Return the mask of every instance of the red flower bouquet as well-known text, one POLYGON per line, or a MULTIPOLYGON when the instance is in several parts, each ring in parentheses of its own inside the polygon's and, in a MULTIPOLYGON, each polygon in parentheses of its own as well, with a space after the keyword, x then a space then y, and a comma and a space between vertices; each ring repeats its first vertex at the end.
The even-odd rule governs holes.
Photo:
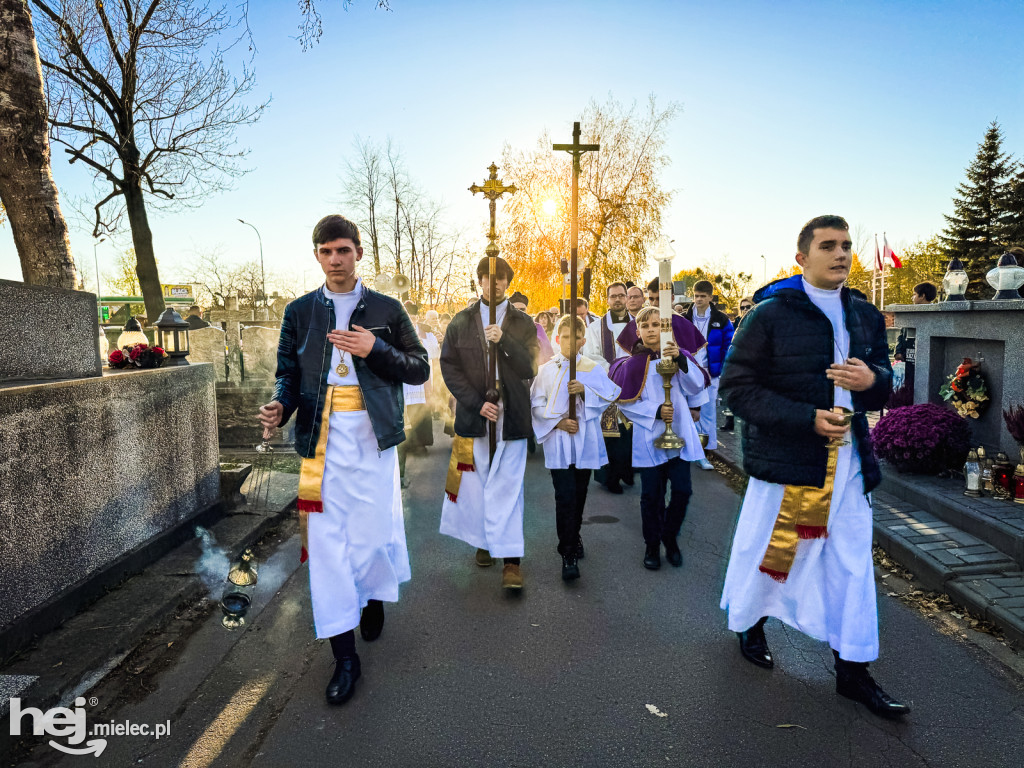
POLYGON ((125 347, 121 350, 112 350, 108 356, 108 363, 111 368, 121 368, 133 367, 145 369, 160 367, 168 356, 165 350, 158 346, 151 347, 145 343, 138 343, 130 347, 125 347))

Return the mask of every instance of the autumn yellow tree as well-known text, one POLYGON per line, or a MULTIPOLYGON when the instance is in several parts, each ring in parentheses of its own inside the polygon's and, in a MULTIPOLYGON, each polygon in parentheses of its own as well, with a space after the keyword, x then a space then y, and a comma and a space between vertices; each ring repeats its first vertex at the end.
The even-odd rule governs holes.
MULTIPOLYGON (((604 286, 613 281, 630 279, 639 284, 644 281, 648 250, 660 233, 662 216, 672 194, 661 186, 660 173, 670 161, 664 150, 668 127, 680 108, 675 103, 660 109, 652 96, 643 108, 633 103, 627 107, 611 98, 602 105, 592 100, 580 117, 582 131, 581 142, 600 144, 600 151, 583 154, 579 184, 579 271, 588 265, 592 271, 592 307, 599 312, 605 309, 604 286)), ((569 257, 571 172, 571 156, 551 150, 552 144, 565 138, 543 132, 531 150, 506 146, 503 152, 501 177, 506 184, 514 183, 519 191, 503 203, 499 223, 502 252, 516 271, 515 287, 531 297, 531 306, 546 307, 555 304, 564 291, 559 260, 569 257)))
POLYGON ((714 294, 719 297, 719 308, 725 310, 736 310, 741 298, 749 294, 755 286, 752 274, 748 272, 738 271, 733 268, 727 256, 716 260, 707 262, 699 267, 681 270, 672 276, 673 281, 685 281, 690 292, 697 281, 706 280, 714 285, 714 294))

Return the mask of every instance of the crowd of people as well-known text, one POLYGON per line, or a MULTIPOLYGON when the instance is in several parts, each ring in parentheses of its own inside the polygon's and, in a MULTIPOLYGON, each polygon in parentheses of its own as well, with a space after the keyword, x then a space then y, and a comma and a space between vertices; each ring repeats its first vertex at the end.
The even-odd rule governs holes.
POLYGON ((362 254, 357 226, 340 216, 328 216, 313 231, 314 254, 326 274, 325 286, 288 304, 282 325, 275 396, 259 413, 268 435, 296 413, 296 451, 303 457, 298 502, 317 636, 329 640, 337 662, 325 695, 332 705, 349 701, 361 672, 354 631, 371 643, 384 625, 383 602, 397 602, 400 585, 411 577, 403 520, 399 444, 428 444, 433 411, 444 417, 452 442, 441 505, 440 532, 468 544, 477 568, 502 560, 501 588, 523 589, 525 474, 531 440, 542 448, 551 479, 562 580, 578 580, 585 551, 580 529, 592 472, 613 495, 639 475, 644 568, 684 564, 678 538, 691 497, 691 463, 710 469, 702 442, 714 448, 717 392, 742 422, 744 469, 750 478, 737 525, 721 601, 744 659, 764 669, 774 665, 764 626, 772 617, 832 646, 838 692, 889 718, 909 711, 876 684, 866 668, 878 653, 869 494, 881 478, 868 439, 865 413, 885 405, 892 378, 883 318, 876 308, 844 287, 853 258, 848 226, 839 216, 817 216, 800 229, 795 258, 803 273, 774 281, 740 303, 743 315, 735 321, 715 306, 712 282, 694 284, 692 307, 661 308, 657 280, 643 289, 618 281, 606 286, 608 313, 595 316, 584 299, 569 313, 547 310, 531 317, 526 295, 509 292, 515 273, 505 259, 481 260, 476 274, 481 296, 450 318, 428 312, 415 324, 402 304, 363 286, 354 269, 362 254), (681 441, 665 443, 669 428, 681 441))

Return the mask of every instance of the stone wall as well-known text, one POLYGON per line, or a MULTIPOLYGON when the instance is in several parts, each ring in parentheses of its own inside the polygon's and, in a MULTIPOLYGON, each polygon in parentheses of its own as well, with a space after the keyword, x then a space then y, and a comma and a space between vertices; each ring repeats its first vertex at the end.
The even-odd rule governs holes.
POLYGON ((215 390, 211 364, 143 370, 109 372, 101 377, 0 388, 0 564, 0 636, 16 621, 46 605, 170 529, 183 524, 219 502, 219 479, 215 390))
POLYGON ((97 300, 95 294, 26 284, 0 279, 0 345, 0 384, 11 382, 71 379, 101 376, 98 343, 97 300))
POLYGON ((924 305, 892 305, 886 308, 893 311, 898 328, 914 328, 916 333, 915 403, 943 403, 938 391, 965 357, 983 360, 981 370, 987 382, 991 404, 979 419, 968 419, 974 442, 1006 452, 1012 457, 1017 455, 1016 443, 1006 429, 1002 414, 1012 403, 1024 405, 1024 300, 946 302, 924 305))

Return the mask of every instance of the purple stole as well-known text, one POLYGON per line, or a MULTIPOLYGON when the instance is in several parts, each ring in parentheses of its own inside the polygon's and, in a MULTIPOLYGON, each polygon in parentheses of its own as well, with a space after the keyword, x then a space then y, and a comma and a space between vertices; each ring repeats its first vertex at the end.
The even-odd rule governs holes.
MULTIPOLYGON (((672 318, 672 325, 673 335, 680 350, 696 355, 698 351, 706 346, 706 340, 693 323, 686 319, 673 313, 672 318)), ((635 319, 631 319, 629 323, 618 336, 618 343, 624 350, 632 355, 636 344, 640 341, 637 330, 635 319)))
MULTIPOLYGON (((653 359, 657 359, 661 356, 642 345, 631 357, 618 359, 612 365, 610 371, 610 377, 621 389, 619 401, 635 401, 643 391, 649 368, 648 363, 653 359)), ((681 349, 681 356, 685 357, 689 366, 696 366, 703 374, 706 388, 710 383, 710 377, 707 371, 700 366, 691 352, 681 349)))

